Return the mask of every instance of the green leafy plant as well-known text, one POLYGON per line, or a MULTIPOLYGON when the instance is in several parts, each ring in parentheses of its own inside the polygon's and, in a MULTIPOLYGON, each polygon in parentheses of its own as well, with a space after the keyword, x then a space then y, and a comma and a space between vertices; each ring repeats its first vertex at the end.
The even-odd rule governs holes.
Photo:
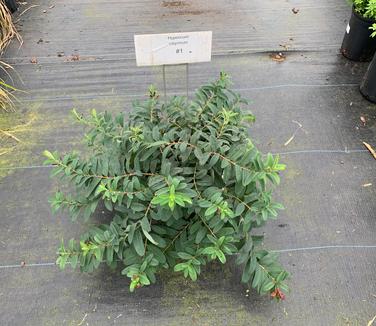
MULTIPOLYGON (((354 7, 355 12, 360 15, 364 17, 364 18, 376 20, 376 0, 350 0, 354 7)), ((373 25, 368 28, 371 30, 371 37, 375 37, 376 35, 376 23, 374 23, 373 25)))
MULTIPOLYGON (((376 0, 350 0, 354 7, 355 12, 365 18, 368 19, 376 20, 376 0)), ((375 23, 369 28, 371 31, 370 37, 375 37, 376 35, 376 23, 375 23)))
POLYGON ((68 264, 87 272, 92 271, 105 261, 113 269, 119 264, 124 266, 122 273, 130 278, 130 290, 156 282, 156 272, 164 268, 172 269, 195 281, 206 263, 215 260, 225 264, 229 256, 236 255, 236 264, 243 265, 242 282, 248 283, 260 293, 271 293, 272 297, 283 299, 288 288, 284 280, 289 276, 277 261, 277 254, 261 249, 262 236, 253 234, 254 229, 263 225, 270 219, 274 219, 282 205, 272 201, 271 189, 280 182, 279 172, 286 167, 271 155, 262 156, 248 136, 247 123, 254 122, 254 116, 242 110, 242 106, 248 102, 229 89, 229 77, 222 72, 218 80, 202 87, 196 92, 195 100, 189 103, 185 97, 174 97, 165 104, 160 103, 157 91, 151 86, 149 99, 143 103, 136 102, 131 112, 113 117, 108 113, 99 114, 93 110, 87 119, 73 110, 74 117, 89 129, 85 136, 91 155, 84 159, 74 152, 61 156, 57 153, 45 151, 46 163, 54 165, 53 175, 59 175, 74 185, 77 191, 71 196, 58 191, 52 201, 53 209, 67 209, 74 220, 81 218, 86 222, 95 211, 100 201, 113 215, 112 222, 93 227, 81 237, 80 241, 71 240, 59 248, 57 262, 62 269, 68 264))
POLYGON ((370 34, 370 37, 375 37, 376 35, 376 23, 373 23, 375 24, 371 24, 373 25, 368 28, 373 32, 370 34))
MULTIPOLYGON (((351 0, 352 4, 353 2, 355 12, 364 17, 365 18, 376 20, 376 0, 351 0)), ((371 31, 371 37, 375 37, 376 35, 376 23, 375 23, 369 28, 371 31)))
POLYGON ((350 0, 354 7, 355 12, 362 16, 363 17, 369 19, 376 19, 376 0, 350 0))

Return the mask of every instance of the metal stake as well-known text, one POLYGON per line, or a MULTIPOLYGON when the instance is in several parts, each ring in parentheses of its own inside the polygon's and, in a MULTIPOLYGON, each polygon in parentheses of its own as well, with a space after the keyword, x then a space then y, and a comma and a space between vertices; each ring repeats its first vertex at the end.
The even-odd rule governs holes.
POLYGON ((187 62, 186 64, 186 91, 187 101, 189 98, 189 66, 187 62))
POLYGON ((164 94, 164 98, 165 104, 167 100, 166 87, 166 76, 165 69, 165 65, 162 66, 163 72, 163 80, 164 94))

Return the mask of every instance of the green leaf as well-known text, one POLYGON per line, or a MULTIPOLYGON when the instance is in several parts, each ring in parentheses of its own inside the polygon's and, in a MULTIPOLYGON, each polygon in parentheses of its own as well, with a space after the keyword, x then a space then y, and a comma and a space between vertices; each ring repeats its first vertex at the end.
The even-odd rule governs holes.
POLYGON ((221 168, 223 169, 230 165, 231 164, 229 160, 225 159, 222 159, 221 164, 221 168))
POLYGON ((76 268, 78 263, 78 255, 73 255, 72 257, 71 255, 70 262, 72 268, 76 268))
POLYGON ((217 210, 218 209, 217 206, 213 205, 209 207, 205 212, 205 216, 210 216, 214 214, 217 210))
POLYGON ((195 269, 190 265, 188 265, 188 271, 190 278, 194 281, 198 280, 197 279, 197 274, 195 269))
POLYGON ((179 147, 179 150, 183 153, 186 151, 187 147, 188 144, 186 142, 182 142, 179 147))
POLYGON ((141 212, 146 210, 146 206, 144 204, 138 203, 133 203, 131 207, 134 212, 141 212))
POLYGON ((226 262, 226 258, 224 254, 221 250, 217 249, 216 254, 216 255, 222 264, 225 264, 226 262))
POLYGON ((185 263, 180 263, 174 266, 174 271, 177 272, 185 270, 187 268, 187 264, 185 263))
POLYGON ((180 257, 179 258, 187 260, 189 260, 193 258, 193 256, 187 253, 183 252, 179 252, 176 254, 180 257))
POLYGON ((145 253, 145 249, 143 239, 140 231, 139 230, 135 231, 135 232, 132 244, 133 244, 134 248, 139 256, 143 256, 145 253))
POLYGON ((140 280, 140 283, 143 285, 150 285, 150 281, 146 275, 144 274, 140 274, 139 276, 140 280))
POLYGON ((112 263, 113 260, 113 256, 114 252, 112 247, 107 247, 106 250, 106 260, 108 263, 112 263))
POLYGON ((140 220, 141 226, 143 231, 150 232, 151 230, 150 223, 147 217, 145 215, 141 220, 141 222, 140 220))
POLYGON ((104 200, 104 204, 107 210, 112 211, 113 211, 113 207, 112 202, 108 200, 104 200))
POLYGON ((212 168, 218 161, 219 160, 219 156, 217 155, 212 155, 210 160, 208 164, 208 168, 212 168))
POLYGON ((197 146, 194 150, 194 154, 199 161, 203 158, 203 155, 201 149, 198 147, 197 146))
POLYGON ((251 114, 245 114, 242 116, 242 120, 248 123, 254 123, 255 121, 255 116, 251 114))
POLYGON ((150 148, 141 156, 140 161, 143 162, 145 161, 155 153, 157 149, 153 147, 151 148, 150 148))
POLYGON ((147 231, 143 229, 143 232, 145 236, 149 241, 155 245, 158 245, 158 241, 157 243, 153 238, 147 231))
POLYGON ((150 143, 148 144, 148 148, 154 147, 158 147, 165 144, 168 144, 168 142, 164 141, 155 141, 157 142, 150 143))
POLYGON ((235 165, 235 171, 236 181, 239 182, 242 180, 242 169, 239 167, 241 166, 235 165))
POLYGON ((261 292, 264 293, 268 292, 269 291, 273 288, 274 288, 275 285, 274 282, 271 281, 269 282, 264 283, 261 289, 261 292))
POLYGON ((253 176, 248 170, 243 169, 243 172, 242 185, 245 187, 252 182, 254 177, 253 176))
POLYGON ((207 232, 205 227, 201 227, 198 231, 195 238, 195 242, 196 244, 200 244, 201 242, 205 237, 207 233, 207 232))
POLYGON ((159 127, 158 126, 154 126, 152 130, 152 135, 154 140, 157 141, 158 141, 158 140, 160 137, 159 127))
POLYGON ((254 276, 252 283, 252 287, 255 288, 259 287, 261 283, 263 273, 261 268, 259 267, 257 267, 254 276))
POLYGON ((149 245, 148 248, 149 251, 153 253, 154 257, 158 260, 159 264, 162 265, 166 263, 166 258, 162 250, 155 246, 151 245, 149 245))
POLYGON ((54 156, 50 151, 46 150, 44 152, 43 150, 43 155, 49 159, 49 160, 54 161, 56 160, 54 156))
POLYGON ((162 248, 166 247, 167 244, 165 239, 158 235, 154 233, 153 234, 153 238, 156 242, 158 246, 158 247, 162 248))
POLYGON ((216 254, 216 250, 218 250, 214 247, 207 247, 202 250, 202 254, 207 255, 209 255, 216 254))
POLYGON ((245 205, 242 203, 241 203, 237 205, 235 212, 235 216, 239 216, 243 213, 245 209, 245 205))
POLYGON ((251 267, 250 269, 251 260, 249 259, 246 264, 243 271, 241 281, 243 283, 248 283, 248 282, 251 278, 252 274, 251 267))
POLYGON ((201 166, 205 165, 205 164, 208 160, 211 155, 211 153, 204 153, 203 155, 202 153, 200 160, 199 158, 199 163, 201 166))
POLYGON ((129 244, 132 244, 134 235, 136 228, 136 224, 131 224, 130 227, 128 235, 128 240, 129 244))

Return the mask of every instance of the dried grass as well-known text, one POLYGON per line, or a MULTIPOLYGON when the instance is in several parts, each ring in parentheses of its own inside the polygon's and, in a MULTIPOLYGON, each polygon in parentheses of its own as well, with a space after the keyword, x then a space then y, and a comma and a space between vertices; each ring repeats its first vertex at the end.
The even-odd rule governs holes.
MULTIPOLYGON (((3 54, 5 49, 13 38, 17 38, 21 45, 22 43, 22 39, 15 26, 12 20, 11 14, 4 2, 4 0, 0 0, 0 55, 3 54)), ((0 78, 0 111, 14 111, 16 97, 11 93, 17 89, 4 82, 4 79, 0 78)), ((7 70, 8 69, 13 69, 10 65, 0 60, 0 69, 4 71, 10 78, 12 80, 7 70)))
POLYGON ((13 87, 0 80, 0 111, 10 112, 15 110, 15 102, 18 100, 12 92, 18 90, 13 87))
POLYGON ((15 26, 12 20, 12 17, 10 12, 5 4, 3 0, 0 0, 0 54, 3 54, 3 52, 11 40, 15 37, 16 37, 18 41, 22 44, 22 39, 15 26))

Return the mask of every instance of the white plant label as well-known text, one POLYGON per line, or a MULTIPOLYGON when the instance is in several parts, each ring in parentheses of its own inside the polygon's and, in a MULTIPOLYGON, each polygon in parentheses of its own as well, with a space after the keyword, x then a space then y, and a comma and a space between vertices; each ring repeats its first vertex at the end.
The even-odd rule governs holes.
POLYGON ((346 29, 347 34, 349 34, 350 30, 350 26, 348 23, 346 29))
POLYGON ((212 35, 212 31, 202 31, 200 32, 174 33, 156 34, 134 35, 134 41, 135 45, 137 66, 149 66, 158 65, 179 64, 188 63, 207 62, 211 61, 212 35))

